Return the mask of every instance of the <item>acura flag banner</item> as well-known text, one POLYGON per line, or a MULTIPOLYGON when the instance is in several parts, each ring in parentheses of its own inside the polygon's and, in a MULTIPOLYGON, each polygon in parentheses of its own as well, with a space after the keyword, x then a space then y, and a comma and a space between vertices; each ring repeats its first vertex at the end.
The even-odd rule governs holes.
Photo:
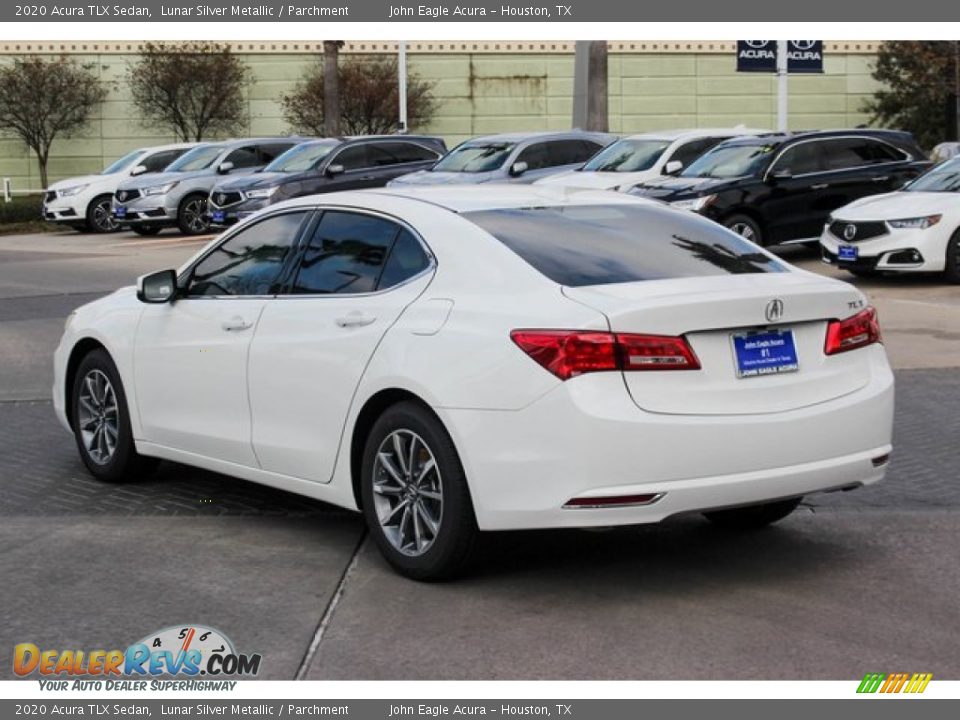
MULTIPOLYGON (((737 42, 737 72, 776 72, 777 40, 742 40, 737 42)), ((788 73, 823 73, 823 40, 792 40, 787 43, 788 73)))

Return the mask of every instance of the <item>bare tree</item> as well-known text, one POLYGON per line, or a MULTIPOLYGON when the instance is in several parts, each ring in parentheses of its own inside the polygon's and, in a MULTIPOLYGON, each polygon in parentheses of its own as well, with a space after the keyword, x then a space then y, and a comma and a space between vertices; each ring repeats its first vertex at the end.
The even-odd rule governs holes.
MULTIPOLYGON (((398 68, 396 57, 381 57, 368 58, 352 57, 339 64, 338 75, 340 96, 340 131, 346 134, 384 134, 396 131, 399 121, 399 102, 398 68)), ((307 72, 291 93, 281 97, 285 118, 295 132, 314 135, 326 135, 325 70, 319 64, 307 72)), ((432 93, 434 86, 415 73, 408 73, 407 92, 408 123, 412 126, 421 126, 429 122, 436 112, 438 104, 432 93)))
POLYGON ((106 98, 106 90, 91 65, 80 65, 64 57, 47 60, 37 57, 15 59, 11 65, 0 67, 0 130, 18 137, 37 155, 41 182, 45 189, 48 185, 47 167, 51 146, 56 138, 73 136, 86 127, 93 112, 106 98))
POLYGON ((147 125, 170 130, 185 141, 199 141, 209 136, 234 134, 246 127, 247 119, 244 91, 250 79, 249 69, 232 53, 228 45, 208 42, 164 43, 147 42, 140 50, 139 59, 128 67, 128 79, 133 101, 147 125))
POLYGON ((324 107, 328 110, 324 117, 324 135, 328 137, 335 137, 340 135, 340 112, 339 59, 339 52, 344 43, 340 41, 324 41, 324 60, 323 65, 324 77, 323 81, 324 99, 324 107))

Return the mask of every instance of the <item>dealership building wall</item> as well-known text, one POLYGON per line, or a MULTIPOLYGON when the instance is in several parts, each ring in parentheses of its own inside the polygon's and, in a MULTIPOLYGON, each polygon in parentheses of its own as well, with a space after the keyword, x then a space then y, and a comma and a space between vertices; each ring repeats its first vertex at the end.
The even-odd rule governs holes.
MULTIPOLYGON (((408 67, 433 84, 439 108, 429 125, 411 130, 440 134, 451 144, 475 135, 511 131, 570 128, 574 65, 574 42, 441 42, 408 43, 408 67)), ((774 128, 776 121, 776 78, 772 75, 735 72, 735 42, 677 42, 610 42, 609 47, 609 115, 611 132, 630 133, 667 128, 744 125, 774 128)), ((124 152, 139 146, 172 142, 173 135, 142 125, 126 87, 126 68, 136 58, 137 42, 23 42, 0 42, 0 65, 22 55, 68 55, 92 66, 109 88, 109 97, 82 137, 56 140, 49 164, 50 180, 96 172, 124 152)), ((825 42, 824 74, 790 76, 790 127, 796 129, 855 126, 870 121, 862 106, 878 86, 870 75, 877 48, 877 42, 825 42)), ((279 99, 321 55, 323 42, 233 42, 233 49, 252 70, 252 81, 247 91, 248 130, 251 135, 285 134, 289 130, 283 119, 279 99)), ((36 161, 19 140, 0 136, 0 177, 10 177, 15 192, 40 189, 36 161)), ((397 43, 346 42, 343 55, 396 53, 397 43)))

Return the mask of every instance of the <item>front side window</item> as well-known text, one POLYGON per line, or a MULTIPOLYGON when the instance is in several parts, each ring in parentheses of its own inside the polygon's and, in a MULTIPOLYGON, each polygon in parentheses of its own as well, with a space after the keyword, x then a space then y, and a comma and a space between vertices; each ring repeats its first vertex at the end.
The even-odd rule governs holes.
POLYGON ((775 164, 772 170, 773 174, 784 173, 792 175, 800 175, 819 172, 827 169, 823 160, 824 150, 823 143, 817 142, 804 142, 793 146, 784 151, 775 164))
POLYGON ((668 160, 668 162, 677 161, 681 162, 684 169, 706 152, 728 138, 712 137, 710 138, 702 138, 685 143, 675 150, 668 160))
POLYGON ((222 243, 195 266, 190 276, 186 295, 194 297, 213 296, 258 296, 275 294, 279 289, 278 285, 284 265, 295 250, 295 244, 302 224, 309 213, 303 211, 274 215, 242 229, 222 243))
POLYGON ((330 165, 342 165, 345 171, 355 170, 368 167, 370 163, 366 146, 362 145, 355 145, 346 148, 336 155, 331 161, 330 165))
POLYGON ((670 141, 651 139, 624 139, 615 142, 589 160, 583 169, 587 171, 610 172, 634 172, 650 170, 670 144, 670 141))
POLYGON ((769 144, 738 144, 729 145, 721 144, 701 156, 680 173, 682 177, 721 178, 728 179, 761 175, 775 153, 777 146, 769 144))
POLYGON ((573 287, 678 278, 749 273, 788 272, 785 265, 729 230, 689 213, 637 205, 619 204, 503 209, 469 212, 462 215, 492 235, 544 276, 561 285, 573 287))
POLYGON ((149 156, 140 162, 146 168, 145 172, 152 173, 161 171, 183 154, 184 150, 176 150, 162 151, 149 156))
POLYGON ((344 294, 367 293, 376 290, 389 252, 401 229, 397 224, 381 218, 343 211, 327 211, 323 215, 305 251, 291 289, 292 294, 344 294))
POLYGON ((219 145, 202 145, 194 148, 183 155, 167 168, 167 172, 192 172, 206 169, 212 166, 220 156, 223 150, 223 146, 219 145))
POLYGON ((602 147, 598 144, 589 143, 578 140, 561 140, 548 142, 551 166, 559 166, 575 164, 581 164, 590 158, 602 147))
POLYGON ((235 169, 259 167, 260 163, 260 157, 256 147, 250 146, 234 149, 225 159, 225 162, 232 162, 235 169))
POLYGON ((537 170, 552 166, 547 143, 535 143, 522 150, 516 158, 516 162, 526 162, 528 170, 537 170))
POLYGON ((415 143, 409 142, 389 142, 376 145, 390 153, 393 158, 393 162, 397 164, 407 163, 435 161, 439 158, 439 154, 415 143))
POLYGON ((502 167, 514 148, 514 144, 506 143, 471 143, 461 145, 453 150, 441 159, 431 170, 443 172, 463 172, 474 173, 494 171, 502 167))

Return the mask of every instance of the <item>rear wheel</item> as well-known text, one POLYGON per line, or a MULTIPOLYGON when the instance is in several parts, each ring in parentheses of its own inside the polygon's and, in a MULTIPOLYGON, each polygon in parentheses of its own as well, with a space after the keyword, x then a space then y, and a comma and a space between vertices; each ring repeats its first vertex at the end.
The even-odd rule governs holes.
POLYGON ((364 517, 373 538, 384 557, 399 573, 416 580, 428 581, 448 579, 462 573, 468 566, 478 533, 474 512, 464 472, 452 440, 440 422, 426 409, 412 402, 401 402, 387 409, 375 423, 367 439, 362 463, 361 490, 364 517))
POLYGON ((758 223, 747 215, 737 214, 729 217, 723 222, 724 226, 753 243, 763 246, 764 244, 763 233, 758 223))
POLYGON ((111 199, 111 195, 103 195, 95 198, 88 206, 86 214, 86 227, 90 232, 97 233, 107 233, 114 232, 120 228, 112 214, 111 199))
POLYGON ((84 356, 77 370, 73 385, 71 399, 72 424, 78 449, 84 463, 93 476, 101 480, 120 483, 138 479, 155 468, 158 460, 138 455, 135 448, 124 390, 114 363, 106 351, 97 349, 84 356))
POLYGON ((799 506, 802 497, 786 500, 743 507, 704 513, 705 517, 718 526, 734 530, 747 530, 761 528, 776 522, 788 516, 799 506))
POLYGON ((130 227, 136 234, 143 236, 154 236, 160 233, 162 229, 160 226, 154 225, 134 225, 130 227))
POLYGON ((944 273, 947 280, 953 283, 960 283, 960 228, 952 236, 949 241, 947 246, 945 262, 945 269, 944 273))
POLYGON ((206 217, 207 199, 204 194, 192 194, 182 200, 179 206, 177 216, 177 224, 180 231, 186 235, 202 234, 209 230, 209 222, 206 217))

